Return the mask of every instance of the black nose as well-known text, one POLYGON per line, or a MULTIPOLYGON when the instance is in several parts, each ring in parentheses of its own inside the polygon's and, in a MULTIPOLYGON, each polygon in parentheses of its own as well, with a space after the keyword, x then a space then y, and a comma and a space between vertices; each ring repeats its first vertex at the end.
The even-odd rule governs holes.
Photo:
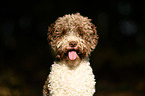
POLYGON ((70 43, 69 41, 69 46, 72 47, 76 47, 77 45, 77 41, 71 41, 70 43))

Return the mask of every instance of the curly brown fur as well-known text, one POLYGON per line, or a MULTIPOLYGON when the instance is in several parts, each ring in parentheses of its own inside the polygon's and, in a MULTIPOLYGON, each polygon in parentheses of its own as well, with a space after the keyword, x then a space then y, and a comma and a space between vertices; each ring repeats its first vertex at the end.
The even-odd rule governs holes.
POLYGON ((94 49, 98 42, 98 37, 95 25, 91 23, 91 19, 88 19, 88 17, 84 17, 82 16, 78 13, 75 14, 67 15, 60 17, 52 24, 51 25, 48 29, 48 38, 47 38, 49 43, 52 47, 56 53, 57 55, 57 59, 61 60, 65 60, 64 59, 66 55, 65 54, 71 49, 65 48, 62 46, 57 47, 61 41, 72 32, 73 32, 73 34, 79 38, 83 39, 84 41, 79 42, 79 43, 83 42, 85 46, 78 44, 76 49, 75 50, 79 51, 79 54, 78 54, 80 57, 82 59, 87 56, 91 54, 89 53, 94 49))
POLYGON ((43 96, 49 96, 48 84, 50 83, 48 83, 49 79, 48 77, 46 81, 45 80, 45 85, 43 87, 43 96))

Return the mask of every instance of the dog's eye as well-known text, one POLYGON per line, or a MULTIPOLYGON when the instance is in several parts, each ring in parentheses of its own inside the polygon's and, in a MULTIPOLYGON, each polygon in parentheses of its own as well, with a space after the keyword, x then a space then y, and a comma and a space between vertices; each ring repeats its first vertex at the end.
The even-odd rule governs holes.
POLYGON ((62 35, 65 35, 66 33, 66 29, 63 29, 62 31, 62 35))
POLYGON ((64 29, 60 30, 58 30, 56 31, 54 36, 59 37, 60 37, 66 34, 66 30, 64 29))
POLYGON ((83 36, 84 34, 83 29, 80 27, 78 27, 77 30, 80 36, 83 36))

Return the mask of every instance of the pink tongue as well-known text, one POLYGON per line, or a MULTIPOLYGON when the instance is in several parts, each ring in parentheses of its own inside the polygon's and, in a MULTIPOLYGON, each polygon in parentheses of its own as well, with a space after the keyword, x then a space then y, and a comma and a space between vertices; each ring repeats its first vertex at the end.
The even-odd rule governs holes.
POLYGON ((75 60, 77 56, 77 55, 76 51, 70 51, 68 54, 70 60, 75 60))

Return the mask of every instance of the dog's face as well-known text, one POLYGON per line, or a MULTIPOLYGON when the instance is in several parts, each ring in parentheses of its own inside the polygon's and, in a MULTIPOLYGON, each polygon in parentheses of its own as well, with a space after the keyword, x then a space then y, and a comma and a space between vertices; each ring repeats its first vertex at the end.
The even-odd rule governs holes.
POLYGON ((90 22, 91 20, 86 17, 81 16, 78 12, 77 14, 67 15, 66 15, 63 17, 58 18, 55 22, 56 23, 51 24, 51 25, 48 29, 48 41, 49 43, 57 54, 57 59, 61 60, 66 61, 67 64, 72 65, 76 65, 83 59, 90 54, 90 53, 96 46, 98 42, 98 38, 96 29, 95 25, 90 22))

